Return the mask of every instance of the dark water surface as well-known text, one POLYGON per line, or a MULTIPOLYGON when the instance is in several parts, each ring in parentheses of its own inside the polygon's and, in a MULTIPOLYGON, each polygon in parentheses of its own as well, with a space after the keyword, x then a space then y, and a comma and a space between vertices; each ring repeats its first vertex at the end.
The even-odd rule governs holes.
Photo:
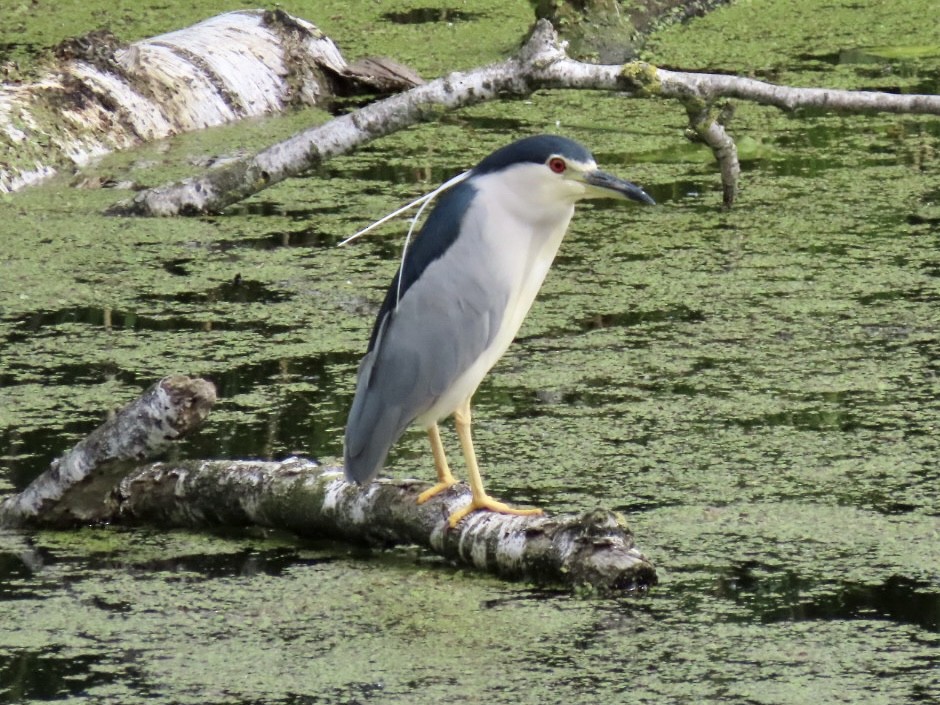
MULTIPOLYGON (((472 575, 413 549, 380 553, 332 543, 299 543, 292 536, 100 528, 69 532, 0 532, 0 702, 213 703, 640 703, 883 704, 940 702, 940 131, 936 117, 796 115, 741 104, 733 124, 745 167, 740 201, 732 212, 720 212, 718 179, 708 154, 681 142, 682 111, 672 104, 555 91, 526 101, 482 106, 387 138, 210 219, 124 221, 97 215, 120 194, 52 185, 0 201, 0 493, 23 487, 58 454, 156 379, 170 373, 200 374, 215 381, 221 398, 205 429, 177 451, 185 457, 282 457, 295 453, 336 460, 358 360, 401 247, 402 222, 342 249, 337 242, 520 134, 557 131, 589 144, 602 167, 644 185, 660 204, 654 209, 604 202, 580 207, 558 260, 516 343, 478 391, 474 430, 488 487, 498 496, 564 513, 602 506, 623 512, 660 572, 660 585, 647 594, 613 599, 553 592, 472 575)), ((909 9, 831 7, 792 37, 775 14, 784 3, 737 4, 658 37, 650 58, 676 65, 773 74, 774 81, 892 90, 937 90, 940 38, 904 24, 909 9), (764 44, 735 42, 745 23, 764 44)), ((237 131, 220 144, 180 138, 168 150, 102 164, 99 170, 159 184, 162 161, 243 148, 237 131)), ((494 11, 453 6, 375 7, 376 20, 415 32, 439 22, 451 28, 502 21, 494 11)), ((405 435, 389 459, 389 473, 430 478, 434 472, 422 433, 405 435)), ((459 458, 452 429, 444 443, 459 458)))

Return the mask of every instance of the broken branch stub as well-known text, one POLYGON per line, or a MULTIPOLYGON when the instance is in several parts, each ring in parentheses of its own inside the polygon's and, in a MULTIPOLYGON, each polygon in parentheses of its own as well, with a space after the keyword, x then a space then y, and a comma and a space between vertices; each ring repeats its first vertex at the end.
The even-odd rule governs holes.
POLYGON ((64 526, 107 520, 111 516, 110 495, 118 479, 142 461, 162 453, 172 443, 200 426, 207 416, 216 399, 214 386, 205 380, 171 375, 153 385, 140 397, 117 412, 103 424, 54 462, 21 493, 7 498, 0 505, 0 525, 11 526, 31 525, 64 526))

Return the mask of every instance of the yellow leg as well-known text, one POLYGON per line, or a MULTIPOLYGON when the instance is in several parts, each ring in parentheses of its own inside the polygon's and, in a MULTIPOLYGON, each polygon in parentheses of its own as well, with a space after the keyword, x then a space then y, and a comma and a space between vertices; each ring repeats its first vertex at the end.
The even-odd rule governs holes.
POLYGON ((482 509, 502 513, 525 515, 538 515, 543 513, 541 509, 518 509, 497 501, 488 496, 484 490, 471 437, 471 421, 470 402, 468 398, 455 413, 455 424, 465 458, 472 495, 470 504, 452 514, 449 518, 449 525, 453 528, 467 515, 475 510, 482 509))
POLYGON ((433 486, 419 495, 417 503, 422 504, 441 492, 446 490, 457 482, 449 468, 437 424, 435 423, 427 429, 438 478, 438 482, 433 486))

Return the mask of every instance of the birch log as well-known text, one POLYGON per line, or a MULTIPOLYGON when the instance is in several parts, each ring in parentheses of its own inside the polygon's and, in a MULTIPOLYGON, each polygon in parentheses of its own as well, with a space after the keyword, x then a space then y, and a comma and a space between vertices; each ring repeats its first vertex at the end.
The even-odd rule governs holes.
POLYGON ((606 592, 624 592, 656 584, 655 568, 634 546, 632 534, 619 516, 601 509, 581 516, 519 517, 482 512, 473 513, 452 530, 447 522, 452 511, 470 501, 469 487, 461 484, 419 506, 415 498, 431 483, 417 480, 378 480, 364 487, 346 482, 341 468, 324 468, 308 460, 293 458, 280 462, 213 460, 145 464, 166 449, 169 443, 196 429, 205 420, 215 400, 214 386, 203 380, 178 376, 165 378, 119 412, 58 460, 21 493, 0 501, 0 526, 61 528, 92 523, 145 523, 163 526, 260 526, 288 530, 304 536, 325 537, 381 547, 414 543, 453 561, 509 578, 530 580, 545 584, 583 586, 606 592))
POLYGON ((143 522, 165 526, 262 526, 289 530, 303 536, 335 539, 380 547, 408 544, 420 545, 449 560, 511 579, 524 579, 544 584, 588 587, 604 592, 623 592, 655 585, 655 569, 635 546, 632 535, 621 518, 605 509, 579 515, 525 517, 475 511, 451 530, 447 519, 454 510, 470 501, 470 488, 462 483, 418 506, 415 498, 431 484, 423 481, 379 479, 364 487, 346 482, 341 468, 321 467, 308 460, 293 458, 280 462, 216 461, 153 464, 132 472, 120 482, 112 510, 101 521, 143 522))
POLYGON ((632 97, 658 97, 678 100, 688 112, 692 132, 712 148, 721 170, 726 206, 733 200, 740 171, 734 146, 719 117, 731 114, 711 109, 720 98, 735 98, 775 106, 785 110, 809 107, 835 111, 940 114, 940 95, 901 95, 888 93, 780 86, 736 76, 670 71, 637 61, 621 65, 596 65, 570 60, 550 23, 540 20, 526 43, 513 58, 468 72, 455 72, 300 133, 257 154, 225 164, 197 177, 143 191, 131 200, 113 205, 108 212, 113 215, 167 215, 213 213, 269 186, 313 168, 332 157, 347 152, 378 137, 431 118, 441 111, 452 110, 493 99, 529 96, 540 88, 613 90, 632 97))
POLYGON ((379 61, 362 67, 348 66, 336 45, 313 24, 279 11, 246 10, 222 14, 193 26, 121 47, 110 34, 99 32, 69 41, 58 48, 59 63, 37 82, 0 85, 0 153, 7 155, 0 164, 0 192, 12 191, 53 174, 64 165, 79 166, 104 153, 180 133, 283 110, 288 105, 320 105, 341 85, 371 86, 380 91, 414 85, 421 79, 401 67, 397 75, 390 75, 379 61))

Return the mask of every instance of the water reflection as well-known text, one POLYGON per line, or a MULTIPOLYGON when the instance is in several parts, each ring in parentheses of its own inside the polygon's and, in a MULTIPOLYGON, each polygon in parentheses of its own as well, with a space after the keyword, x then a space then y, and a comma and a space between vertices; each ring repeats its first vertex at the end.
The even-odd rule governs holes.
POLYGON ((35 597, 37 593, 30 581, 33 576, 49 559, 49 552, 41 552, 25 547, 21 553, 0 552, 0 601, 35 597))
POLYGON ((266 284, 261 282, 243 278, 240 274, 236 274, 231 280, 210 289, 202 291, 177 292, 172 294, 150 294, 139 297, 144 301, 164 301, 173 303, 194 304, 223 302, 240 304, 245 303, 277 303, 289 300, 294 296, 290 293, 273 288, 266 284))
POLYGON ((682 180, 677 180, 670 183, 660 185, 655 183, 651 186, 654 197, 659 203, 689 199, 698 199, 713 192, 714 186, 712 182, 704 180, 700 181, 682 180))
MULTIPOLYGON (((127 556, 103 554, 90 556, 87 565, 94 570, 118 569, 147 574, 160 573, 164 579, 172 580, 172 574, 181 574, 189 582, 196 576, 208 580, 230 577, 248 578, 260 575, 280 576, 291 567, 317 565, 335 560, 340 553, 331 545, 331 552, 321 549, 316 556, 307 555, 298 548, 276 548, 265 550, 247 548, 229 553, 197 554, 138 560, 132 554, 127 556)), ((109 611, 126 611, 126 604, 98 605, 109 611)), ((240 534, 231 530, 232 538, 237 539, 240 534)))
POLYGON ((765 623, 817 620, 856 619, 881 619, 903 624, 910 624, 932 632, 940 632, 940 586, 900 575, 891 576, 881 583, 873 584, 846 582, 837 584, 819 583, 816 579, 791 572, 768 573, 766 568, 752 560, 738 565, 718 580, 718 594, 747 607, 765 623))
POLYGON ((362 166, 345 165, 324 167, 328 178, 337 178, 354 179, 359 183, 362 194, 376 195, 388 197, 388 184, 424 184, 429 191, 456 175, 461 170, 439 166, 415 166, 413 161, 396 163, 388 160, 362 166))
POLYGON ((282 248, 324 248, 336 246, 342 240, 335 233, 323 231, 314 223, 303 229, 292 231, 273 232, 259 237, 215 241, 212 247, 217 251, 226 252, 233 250, 246 249, 265 251, 270 251, 282 248))
MULTIPOLYGON (((112 668, 101 668, 102 664, 110 662, 112 657, 104 653, 79 653, 61 646, 51 646, 37 650, 15 650, 8 655, 0 655, 0 694, 6 702, 24 702, 34 700, 51 700, 80 695, 92 687, 109 683, 117 676, 112 668)), ((121 678, 126 678, 129 674, 125 673, 121 678)))
MULTIPOLYGON (((14 330, 5 337, 10 344, 26 341, 39 334, 54 334, 57 327, 73 324, 81 324, 108 330, 155 331, 162 332, 226 330, 258 330, 268 335, 291 330, 288 326, 253 320, 241 320, 233 316, 214 315, 208 311, 188 316, 172 315, 173 307, 167 307, 167 314, 143 314, 133 311, 95 306, 82 306, 45 311, 37 311, 12 320, 14 330)), ((141 302, 164 302, 195 305, 221 303, 243 304, 248 303, 277 303, 290 300, 292 295, 256 281, 247 280, 237 275, 231 280, 205 291, 187 291, 168 294, 147 294, 140 297, 141 302)))
POLYGON ((471 21, 486 17, 485 13, 467 11, 444 7, 420 7, 404 11, 387 12, 382 15, 383 19, 396 24, 421 24, 443 22, 447 23, 471 21))
POLYGON ((306 208, 288 207, 282 202, 266 200, 256 198, 231 205, 225 209, 225 217, 247 216, 280 217, 287 218, 293 221, 302 222, 313 220, 320 216, 345 212, 346 205, 319 206, 306 208))
POLYGON ((301 455, 312 458, 342 455, 341 438, 352 390, 351 386, 359 355, 354 353, 329 353, 314 357, 274 360, 232 368, 205 376, 216 385, 222 408, 248 411, 224 423, 212 423, 197 435, 187 441, 187 454, 193 457, 217 457, 279 459, 293 455, 301 455), (265 390, 264 400, 259 408, 257 397, 259 388, 265 390), (242 402, 242 396, 247 394, 250 404, 242 402))
POLYGON ((936 94, 940 85, 940 75, 935 71, 925 67, 923 60, 935 57, 940 53, 940 46, 897 46, 895 47, 849 47, 835 52, 815 53, 805 53, 795 58, 803 62, 802 69, 813 71, 828 71, 830 66, 843 66, 852 67, 858 76, 880 79, 879 84, 868 88, 859 85, 856 90, 871 90, 892 92, 892 88, 884 85, 884 78, 896 75, 901 78, 921 78, 920 82, 893 88, 895 92, 918 94, 936 94))
POLYGON ((674 322, 699 323, 705 320, 704 314, 700 311, 692 309, 684 305, 678 305, 669 309, 643 310, 636 310, 607 314, 594 314, 579 321, 578 326, 582 332, 617 327, 630 327, 653 323, 674 322))

